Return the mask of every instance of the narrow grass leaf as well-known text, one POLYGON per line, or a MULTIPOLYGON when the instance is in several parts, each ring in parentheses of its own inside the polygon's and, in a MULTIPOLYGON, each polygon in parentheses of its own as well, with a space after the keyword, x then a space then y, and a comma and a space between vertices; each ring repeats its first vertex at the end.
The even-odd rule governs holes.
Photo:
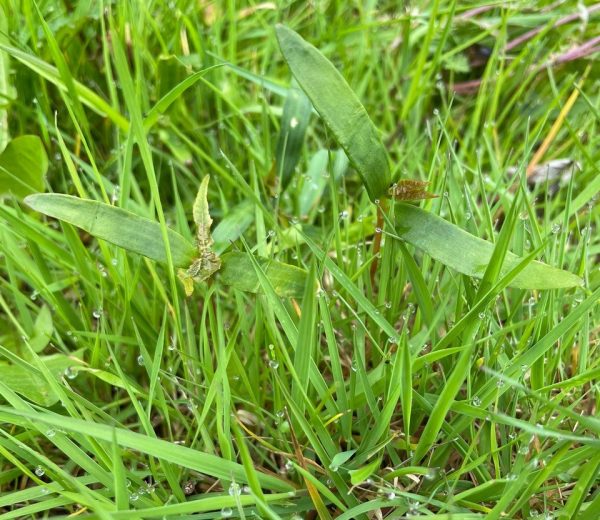
POLYGON ((317 49, 292 30, 282 25, 277 25, 276 31, 282 53, 296 80, 307 95, 315 108, 346 153, 352 164, 360 175, 370 197, 373 201, 385 195, 390 185, 390 172, 386 152, 378 132, 363 106, 346 81, 329 60, 317 49))

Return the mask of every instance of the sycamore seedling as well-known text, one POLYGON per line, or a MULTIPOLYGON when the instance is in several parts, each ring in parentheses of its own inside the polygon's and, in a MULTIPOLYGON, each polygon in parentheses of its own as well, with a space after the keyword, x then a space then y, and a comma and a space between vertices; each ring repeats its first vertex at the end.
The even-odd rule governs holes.
POLYGON ((185 292, 188 297, 193 293, 195 282, 201 282, 210 278, 221 266, 221 260, 217 254, 212 249, 214 242, 211 235, 210 229, 213 222, 209 212, 207 197, 208 185, 211 176, 206 175, 203 179, 198 190, 193 209, 193 215, 194 221, 197 227, 196 234, 196 244, 199 254, 187 270, 179 269, 178 276, 183 283, 185 292))

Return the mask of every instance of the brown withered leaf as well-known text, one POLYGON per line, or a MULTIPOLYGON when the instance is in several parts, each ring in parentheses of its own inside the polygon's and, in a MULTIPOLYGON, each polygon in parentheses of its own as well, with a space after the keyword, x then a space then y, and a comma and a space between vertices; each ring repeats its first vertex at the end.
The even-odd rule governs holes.
POLYGON ((409 201, 429 199, 438 197, 439 196, 426 191, 429 181, 412 180, 408 180, 402 180, 392 186, 389 191, 390 196, 396 200, 409 201))

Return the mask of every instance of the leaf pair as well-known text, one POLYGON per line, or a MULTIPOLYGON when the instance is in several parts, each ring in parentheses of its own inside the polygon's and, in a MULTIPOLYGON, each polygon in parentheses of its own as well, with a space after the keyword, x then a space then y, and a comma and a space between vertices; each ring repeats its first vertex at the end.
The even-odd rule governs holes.
MULTIPOLYGON (((363 106, 342 76, 321 52, 288 27, 277 25, 276 32, 282 53, 294 77, 342 148, 359 174, 372 201, 388 196, 399 201, 419 200, 436 197, 425 190, 427 183, 416 180, 403 180, 390 188, 390 175, 386 152, 376 129, 363 106)), ((469 234, 456 226, 430 213, 402 203, 396 211, 399 237, 423 250, 434 258, 464 274, 481 278, 490 262, 494 248, 493 244, 469 234)), ((582 279, 570 273, 539 262, 531 262, 510 285, 530 289, 546 289, 570 287, 580 285, 582 279)), ((521 259, 509 253, 500 272, 507 272, 521 259)))

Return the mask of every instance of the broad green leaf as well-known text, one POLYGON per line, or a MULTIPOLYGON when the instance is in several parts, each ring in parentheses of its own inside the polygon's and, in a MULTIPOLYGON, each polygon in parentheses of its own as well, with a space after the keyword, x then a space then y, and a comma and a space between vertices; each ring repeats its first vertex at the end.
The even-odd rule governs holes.
POLYGON ((337 471, 339 467, 346 463, 349 459, 350 460, 357 450, 353 449, 351 450, 345 451, 337 453, 331 460, 329 467, 332 471, 337 471))
MULTIPOLYGON (((50 385, 45 378, 40 375, 29 370, 25 367, 11 364, 0 364, 0 380, 14 391, 31 401, 42 406, 50 406, 54 404, 58 401, 58 397, 52 389, 50 385)), ((49 370, 57 376, 62 375, 66 370, 80 363, 76 359, 60 354, 41 358, 49 370)))
POLYGON ((277 25, 276 31, 282 53, 296 80, 307 95, 315 108, 346 153, 350 161, 361 177, 371 200, 375 200, 385 195, 391 182, 387 156, 378 132, 364 108, 345 80, 339 72, 323 54, 294 31, 282 25, 277 25))
MULTIPOLYGON (((219 274, 219 279, 223 284, 230 285, 242 291, 257 293, 261 291, 261 285, 249 255, 245 253, 233 252, 221 256, 222 264, 219 274)), ((300 268, 268 259, 257 258, 258 263, 271 283, 278 296, 298 298, 302 297, 306 281, 306 271, 300 268)))
MULTIPOLYGON (((433 258, 461 273, 478 278, 482 277, 491 258, 494 248, 493 244, 472 235, 439 217, 412 205, 400 203, 395 210, 396 218, 396 232, 402 239, 424 251, 433 258)), ((515 277, 510 286, 523 289, 550 289, 571 287, 581 285, 582 281, 578 276, 563 270, 555 268, 541 262, 533 261, 520 273, 515 277)), ((520 262, 521 258, 514 254, 508 253, 500 274, 502 277, 520 262)))
MULTIPOLYGON (((67 195, 57 194, 36 194, 28 197, 24 200, 32 209, 74 225, 99 238, 162 263, 167 263, 165 248, 162 238, 160 224, 156 222, 119 208, 93 200, 83 199, 67 195)), ((187 267, 191 264, 196 255, 196 247, 174 231, 169 229, 168 236, 174 266, 187 267)))
POLYGON ((32 193, 44 191, 44 179, 48 166, 48 161, 45 149, 41 141, 37 136, 25 135, 11 140, 0 155, 0 196, 11 193, 20 198, 24 197, 32 193))
POLYGON ((293 175, 295 169, 301 157, 301 153, 305 135, 312 111, 312 106, 310 101, 301 89, 295 88, 290 88, 284 104, 280 130, 277 143, 276 154, 276 175, 281 178, 282 190, 287 187, 293 175))

